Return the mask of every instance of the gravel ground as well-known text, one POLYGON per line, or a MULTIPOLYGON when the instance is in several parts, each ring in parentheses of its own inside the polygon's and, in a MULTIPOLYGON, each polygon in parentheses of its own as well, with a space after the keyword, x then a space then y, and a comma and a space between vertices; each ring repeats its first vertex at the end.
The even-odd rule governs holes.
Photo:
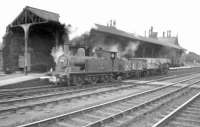
POLYGON ((169 97, 162 100, 158 103, 153 103, 150 105, 146 106, 143 108, 133 112, 119 119, 117 119, 113 122, 106 125, 106 127, 115 127, 119 125, 122 125, 126 127, 150 127, 161 119, 172 111, 176 108, 182 104, 197 93, 200 91, 196 89, 191 89, 185 94, 177 94, 173 100, 169 97), (142 114, 144 115, 141 115, 142 114))
MULTIPOLYGON (((62 123, 66 125, 67 124, 71 124, 76 125, 76 124, 80 126, 81 125, 85 125, 89 123, 89 121, 93 121, 94 119, 90 117, 91 115, 94 116, 94 114, 98 114, 98 115, 94 117, 99 117, 99 116, 104 114, 104 115, 108 117, 108 116, 113 115, 129 108, 140 104, 150 100, 150 99, 157 98, 159 96, 166 95, 164 94, 171 92, 169 91, 174 91, 175 89, 179 89, 176 87, 171 87, 164 89, 151 93, 140 96, 134 97, 130 99, 122 101, 105 106, 101 107, 97 109, 82 113, 83 114, 77 114, 72 117, 67 118, 63 120, 53 124, 54 123, 47 125, 51 127, 60 126, 62 123), (102 113, 103 111, 103 114, 102 113)), ((69 126, 71 127, 73 125, 69 126)))
MULTIPOLYGON (((197 90, 191 90, 191 91, 186 94, 185 94, 182 96, 178 97, 178 99, 173 100, 166 104, 161 107, 156 107, 158 108, 154 109, 155 107, 148 109, 151 110, 153 109, 153 111, 151 111, 151 112, 144 115, 138 119, 132 121, 132 123, 127 127, 150 127, 157 122, 163 118, 176 108, 185 102, 197 93, 200 91, 197 90)), ((165 101, 167 100, 163 100, 162 104, 165 101)))

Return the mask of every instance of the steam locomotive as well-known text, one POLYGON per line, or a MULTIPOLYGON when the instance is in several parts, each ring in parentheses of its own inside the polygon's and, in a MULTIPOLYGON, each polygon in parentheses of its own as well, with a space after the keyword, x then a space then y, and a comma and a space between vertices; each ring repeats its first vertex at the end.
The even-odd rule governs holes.
POLYGON ((63 83, 69 85, 76 85, 80 86, 86 84, 94 84, 100 82, 111 82, 114 80, 119 80, 134 77, 141 78, 139 77, 158 74, 167 73, 169 68, 170 61, 169 59, 161 58, 128 58, 130 59, 122 58, 118 57, 117 52, 113 52, 104 50, 100 48, 96 50, 94 55, 92 56, 88 56, 80 55, 82 53, 78 53, 79 55, 68 55, 64 54, 59 57, 55 68, 50 79, 50 82, 59 83, 63 83))

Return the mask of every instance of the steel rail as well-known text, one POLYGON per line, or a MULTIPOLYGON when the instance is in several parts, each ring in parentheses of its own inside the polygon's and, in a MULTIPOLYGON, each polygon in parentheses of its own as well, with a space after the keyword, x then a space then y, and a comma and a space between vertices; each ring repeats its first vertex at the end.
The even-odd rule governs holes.
MULTIPOLYGON (((155 79, 147 81, 144 81, 144 85, 145 84, 158 81, 163 80, 171 79, 172 78, 176 78, 184 76, 186 76, 189 74, 182 74, 180 75, 174 75, 166 77, 158 78, 160 79, 155 79)), ((191 76, 198 74, 200 73, 188 73, 192 75, 188 75, 191 76)), ((126 80, 125 79, 125 81, 126 81, 126 80)), ((139 79, 139 81, 140 81, 140 80, 139 79)))
MULTIPOLYGON (((131 118, 128 120, 124 122, 118 124, 116 127, 122 127, 126 126, 126 127, 130 125, 132 122, 134 125, 133 121, 138 119, 141 118, 149 113, 150 113, 157 110, 159 108, 166 104, 171 103, 171 101, 176 100, 174 99, 178 99, 186 95, 188 95, 184 93, 189 93, 191 89, 192 90, 195 90, 190 88, 188 90, 183 93, 179 93, 182 94, 175 97, 176 98, 168 99, 169 100, 162 102, 164 103, 159 104, 154 107, 152 107, 152 109, 146 111, 139 114, 138 114, 132 118, 131 118)), ((185 88, 183 87, 180 89, 184 90, 184 89, 189 87, 190 86, 200 82, 200 80, 198 81, 197 81, 193 83, 188 86, 185 86, 185 88)), ((176 94, 177 92, 173 93, 171 94, 176 94)), ((154 103, 149 103, 151 104, 150 106, 154 103)), ((149 108, 148 106, 147 110, 149 108)), ((144 120, 145 119, 141 120, 144 121, 144 120)), ((124 114, 126 114, 125 112, 124 114)), ((164 117, 163 115, 162 117, 164 117)))
MULTIPOLYGON (((95 86, 97 87, 92 87, 84 89, 73 90, 71 91, 64 91, 57 93, 52 93, 39 96, 34 96, 22 98, 12 99, 4 101, 0 101, 0 104, 12 103, 22 101, 24 101, 36 99, 48 98, 49 97, 56 96, 69 95, 82 92, 91 91, 102 88, 103 87, 105 87, 105 86, 95 86)), ((116 87, 118 88, 113 88, 109 90, 104 90, 100 92, 93 92, 94 94, 97 93, 109 92, 113 91, 120 90, 124 89, 138 86, 140 84, 137 84, 131 85, 127 83, 126 85, 122 86, 118 85, 120 84, 116 85, 108 85, 110 86, 106 85, 106 87, 107 88, 112 87, 116 87), (120 87, 117 87, 118 86, 120 87)), ((79 95, 76 97, 81 96, 85 96, 83 95, 79 95)))
POLYGON ((162 127, 174 117, 175 117, 177 113, 182 112, 180 111, 184 110, 184 108, 190 104, 196 99, 199 97, 200 97, 200 92, 198 93, 191 98, 183 104, 174 110, 169 114, 165 117, 153 125, 152 127, 162 127))
MULTIPOLYGON (((34 89, 34 91, 30 91, 32 95, 33 94, 39 92, 47 92, 51 91, 53 95, 54 94, 56 94, 53 92, 58 91, 63 91, 60 93, 68 91, 70 92, 70 91, 74 92, 72 91, 76 92, 78 90, 76 89, 83 91, 81 90, 93 88, 96 89, 103 87, 107 86, 106 87, 116 86, 112 84, 109 85, 105 84, 107 85, 103 85, 106 83, 101 83, 101 84, 90 86, 92 87, 87 86, 79 87, 75 86, 67 87, 53 86, 51 88, 49 87, 51 89, 41 90, 39 88, 39 91, 35 91, 34 89), (98 86, 99 85, 101 86, 98 86)), ((2 95, 6 96, 9 96, 9 94, 7 95, 8 94, 2 94, 1 98, 4 96, 2 95)), ((28 94, 26 92, 28 91, 24 92, 26 93, 20 93, 23 94, 28 94)), ((15 93, 17 92, 12 92, 15 93)), ((0 94, 1 95, 1 92, 0 94)))
POLYGON ((27 90, 31 89, 29 90, 35 89, 39 89, 43 88, 54 87, 51 85, 47 85, 43 86, 38 86, 32 87, 18 88, 9 88, 11 89, 5 88, 7 89, 3 88, 1 89, 0 87, 0 93, 5 92, 13 92, 13 91, 15 92, 27 90))

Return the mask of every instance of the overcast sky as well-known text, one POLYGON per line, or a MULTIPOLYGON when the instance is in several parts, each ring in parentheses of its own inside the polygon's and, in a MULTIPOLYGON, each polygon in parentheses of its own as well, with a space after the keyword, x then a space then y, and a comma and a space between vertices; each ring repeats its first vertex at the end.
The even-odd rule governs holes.
POLYGON ((116 20, 117 28, 130 32, 135 33, 140 35, 144 35, 144 31, 149 29, 151 25, 154 26, 154 30, 159 32, 160 37, 163 31, 172 30, 172 35, 176 36, 178 32, 179 41, 180 45, 185 48, 196 53, 200 54, 200 35, 199 37, 200 29, 200 0, 2 0, 0 6, 0 14, 1 18, 0 23, 0 38, 4 35, 7 25, 11 23, 18 15, 26 5, 54 12, 59 13, 61 23, 70 24, 72 25, 72 31, 73 35, 77 35, 89 30, 96 23, 106 25, 109 20, 112 19, 116 20))

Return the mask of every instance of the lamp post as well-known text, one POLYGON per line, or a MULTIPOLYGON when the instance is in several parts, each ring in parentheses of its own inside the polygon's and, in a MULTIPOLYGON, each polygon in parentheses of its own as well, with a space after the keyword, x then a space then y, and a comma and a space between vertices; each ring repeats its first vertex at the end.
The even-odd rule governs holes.
POLYGON ((112 72, 113 72, 114 60, 116 56, 116 53, 115 52, 111 52, 111 56, 112 66, 112 72))

